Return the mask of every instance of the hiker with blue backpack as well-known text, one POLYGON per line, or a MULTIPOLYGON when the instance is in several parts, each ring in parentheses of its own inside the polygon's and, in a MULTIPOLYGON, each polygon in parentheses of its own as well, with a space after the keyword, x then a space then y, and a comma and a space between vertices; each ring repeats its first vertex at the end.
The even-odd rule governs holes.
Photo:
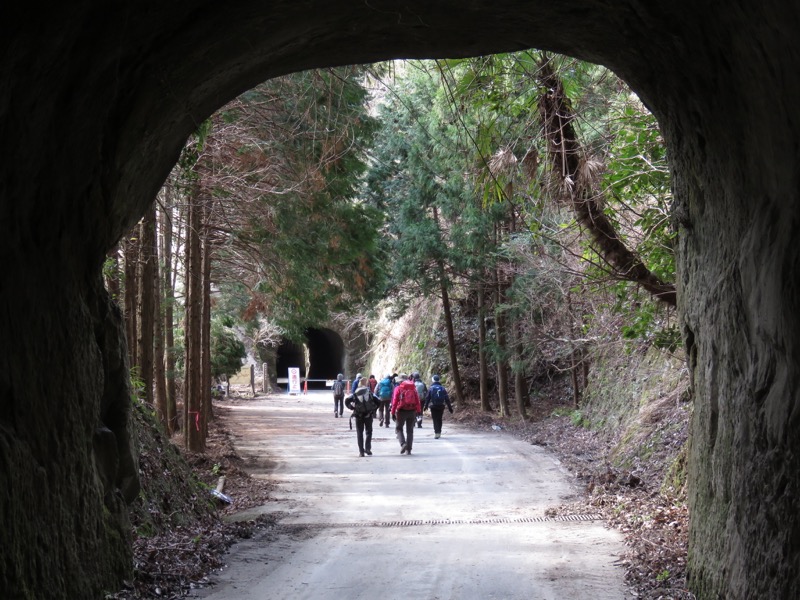
POLYGON ((423 409, 429 409, 433 423, 435 439, 439 439, 441 435, 443 415, 445 407, 449 410, 450 414, 454 412, 447 391, 441 383, 439 375, 433 375, 432 379, 432 383, 427 393, 423 409))
POLYGON ((380 418, 379 426, 385 426, 387 429, 390 425, 390 411, 392 396, 394 390, 393 377, 387 374, 383 379, 378 382, 376 389, 376 394, 380 402, 378 409, 378 415, 380 418))

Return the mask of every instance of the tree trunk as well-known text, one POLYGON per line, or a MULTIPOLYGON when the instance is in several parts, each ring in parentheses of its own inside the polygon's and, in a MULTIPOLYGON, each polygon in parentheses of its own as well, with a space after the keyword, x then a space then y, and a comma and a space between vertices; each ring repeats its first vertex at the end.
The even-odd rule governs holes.
POLYGON ((514 369, 515 397, 518 412, 522 420, 527 420, 526 407, 528 403, 527 383, 523 366, 523 343, 522 334, 519 325, 513 327, 515 337, 514 343, 515 363, 514 369))
POLYGON ((153 205, 146 213, 140 225, 141 237, 141 246, 139 266, 139 281, 137 313, 138 317, 138 357, 140 369, 140 376, 143 384, 142 399, 150 406, 154 406, 153 385, 154 363, 154 333, 155 317, 154 313, 155 303, 155 286, 157 274, 157 257, 155 223, 155 206, 153 205))
POLYGON ((504 300, 504 289, 502 281, 502 276, 498 268, 496 272, 495 293, 495 330, 497 350, 496 362, 497 370, 497 382, 498 396, 501 414, 503 416, 509 416, 510 412, 508 402, 509 391, 508 380, 508 372, 506 332, 506 320, 503 306, 504 300))
MULTIPOLYGON (((157 268, 154 279, 154 305, 153 309, 154 323, 153 368, 155 406, 158 417, 165 431, 169 432, 165 366, 165 342, 164 338, 163 297, 162 287, 163 277, 162 269, 157 268)), ((156 249, 160 248, 158 241, 164 236, 156 235, 156 249)), ((157 265, 163 265, 163 254, 161 260, 157 261, 157 265)), ((156 213, 156 224, 158 224, 158 213, 156 213)))
POLYGON ((138 367, 138 329, 137 320, 138 274, 139 250, 140 246, 139 239, 139 225, 125 238, 124 247, 124 278, 125 282, 124 303, 124 313, 129 363, 132 369, 138 367))
POLYGON ((571 292, 567 291, 567 312, 569 320, 570 336, 570 342, 571 348, 570 357, 571 363, 570 374, 573 391, 573 403, 576 409, 580 406, 580 402, 582 389, 579 376, 580 362, 578 359, 580 350, 575 341, 576 336, 574 322, 574 315, 571 292))
POLYGON ((201 353, 202 337, 203 288, 202 281, 201 224, 201 210, 199 204, 199 186, 195 186, 187 206, 188 218, 186 233, 186 274, 185 345, 184 410, 184 422, 185 442, 187 449, 197 452, 204 451, 204 442, 202 421, 203 409, 201 353))
POLYGON ((489 374, 486 347, 486 336, 487 338, 486 323, 487 314, 486 307, 486 293, 482 281, 478 287, 478 308, 479 372, 479 381, 481 410, 487 412, 491 411, 488 383, 489 374))
MULTIPOLYGON (((453 384, 453 390, 456 404, 463 406, 463 389, 457 357, 456 341, 448 289, 448 284, 444 262, 440 260, 438 263, 440 291, 447 335, 449 356, 451 368, 453 384)), ((433 216, 438 228, 439 222, 438 211, 436 205, 433 208, 433 216)))
POLYGON ((676 291, 674 285, 662 281, 646 267, 632 251, 627 248, 603 210, 604 198, 591 181, 582 175, 581 165, 585 153, 579 142, 573 124, 576 117, 564 89, 563 85, 550 60, 545 57, 540 63, 537 76, 545 92, 540 99, 539 106, 541 120, 554 172, 564 181, 564 189, 569 190, 570 202, 578 222, 590 233, 597 251, 613 269, 616 275, 640 285, 656 298, 671 306, 676 306, 676 291))
POLYGON ((173 274, 178 269, 173 269, 173 218, 176 213, 172 208, 172 203, 165 203, 164 209, 161 213, 162 231, 162 254, 163 261, 162 280, 164 304, 163 318, 165 365, 165 406, 166 430, 171 434, 179 429, 177 410, 176 389, 176 367, 174 333, 174 306, 175 302, 173 274))
POLYGON ((212 381, 211 372, 211 360, 210 353, 211 345, 210 334, 211 312, 211 290, 210 286, 211 274, 212 247, 210 241, 208 220, 210 213, 210 208, 208 204, 211 200, 210 196, 203 198, 202 213, 202 233, 201 237, 202 267, 202 306, 201 329, 201 381, 203 416, 202 422, 203 426, 203 439, 207 439, 209 422, 213 417, 213 412, 211 390, 212 381))
POLYGON ((461 377, 457 359, 456 344, 453 322, 447 284, 444 278, 444 269, 440 263, 440 272, 442 275, 440 281, 442 302, 448 341, 448 349, 453 379, 453 388, 456 404, 463 406, 463 397, 461 377))

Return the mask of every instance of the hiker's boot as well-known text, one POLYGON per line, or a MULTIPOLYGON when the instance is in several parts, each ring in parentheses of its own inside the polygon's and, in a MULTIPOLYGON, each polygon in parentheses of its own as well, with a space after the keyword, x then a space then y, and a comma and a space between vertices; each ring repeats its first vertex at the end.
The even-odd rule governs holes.
POLYGON ((439 433, 435 433, 435 439, 439 439, 441 434, 439 433))
POLYGON ((400 452, 401 454, 405 454, 407 450, 407 448, 406 444, 402 444, 401 446, 401 450, 400 452))
POLYGON ((365 455, 364 451, 360 451, 360 452, 359 456, 362 457, 366 456, 365 455))

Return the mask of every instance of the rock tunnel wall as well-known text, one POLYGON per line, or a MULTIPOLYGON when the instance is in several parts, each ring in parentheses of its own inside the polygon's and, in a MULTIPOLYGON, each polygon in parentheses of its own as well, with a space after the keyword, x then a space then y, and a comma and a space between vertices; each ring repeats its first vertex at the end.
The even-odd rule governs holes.
POLYGON ((312 67, 365 62, 395 57, 458 57, 538 46, 610 66, 630 84, 660 119, 674 167, 679 257, 679 300, 695 389, 691 460, 691 585, 698 598, 800 598, 800 494, 798 308, 800 197, 798 166, 800 64, 795 37, 800 24, 800 6, 786 2, 674 3, 522 0, 348 3, 240 0, 220 5, 190 1, 147 5, 79 0, 43 10, 20 3, 7 6, 0 27, 0 143, 2 147, 0 237, 0 422, 0 589, 20 598, 98 598, 131 572, 122 500, 136 488, 126 422, 124 361, 112 307, 99 284, 104 253, 143 215, 196 125, 227 101, 270 76, 312 67))
POLYGON ((300 344, 285 339, 277 349, 274 372, 279 379, 287 377, 289 367, 295 367, 300 368, 300 376, 309 379, 308 385, 309 389, 326 389, 326 382, 318 380, 334 380, 340 372, 344 375, 346 379, 350 379, 356 374, 350 372, 346 367, 353 352, 353 343, 350 339, 344 340, 339 332, 329 328, 310 328, 306 331, 305 342, 300 344), (308 371, 305 365, 308 359, 308 371))

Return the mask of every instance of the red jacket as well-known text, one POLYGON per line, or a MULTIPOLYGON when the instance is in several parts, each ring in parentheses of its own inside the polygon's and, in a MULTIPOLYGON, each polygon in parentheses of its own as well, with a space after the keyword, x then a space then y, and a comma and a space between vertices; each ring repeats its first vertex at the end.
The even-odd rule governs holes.
POLYGON ((391 406, 391 414, 396 415, 397 410, 413 410, 417 413, 421 413, 422 411, 420 399, 417 393, 414 382, 409 380, 405 380, 396 387, 393 394, 391 406), (410 397, 413 401, 411 405, 407 403, 403 406, 398 406, 401 390, 407 390, 406 398, 410 397))

